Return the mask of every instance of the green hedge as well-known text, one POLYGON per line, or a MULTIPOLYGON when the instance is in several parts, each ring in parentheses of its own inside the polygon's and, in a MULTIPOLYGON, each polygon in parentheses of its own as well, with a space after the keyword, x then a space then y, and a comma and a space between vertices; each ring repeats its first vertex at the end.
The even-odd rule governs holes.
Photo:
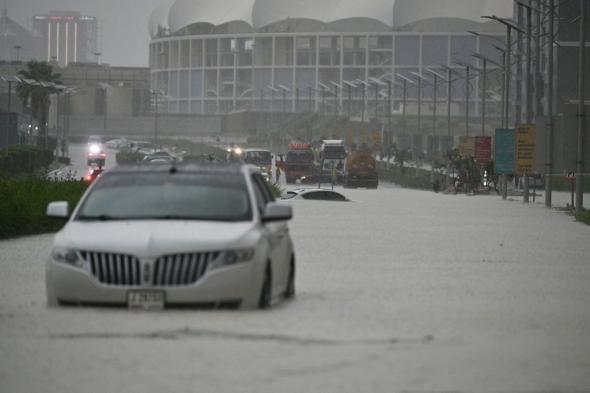
POLYGON ((60 229, 63 224, 60 220, 51 219, 45 216, 46 206, 53 201, 68 201, 73 210, 88 186, 86 182, 73 181, 63 182, 52 181, 37 177, 28 177, 19 179, 0 175, 0 232, 0 239, 26 235, 54 232, 60 229))
POLYGON ((378 168, 379 180, 391 182, 403 187, 415 189, 432 190, 431 172, 426 170, 406 167, 402 167, 391 164, 387 167, 386 163, 378 162, 378 168))
POLYGON ((588 210, 582 213, 583 214, 576 215, 576 219, 581 222, 586 223, 584 224, 590 225, 590 210, 588 210))
MULTIPOLYGON (((563 176, 553 176, 552 179, 552 186, 555 191, 562 191, 571 192, 571 185, 570 181, 563 176)), ((586 176, 584 179, 584 193, 590 193, 590 177, 586 176)))
POLYGON ((116 153, 116 160, 118 165, 129 165, 140 164, 142 161, 145 155, 141 153, 134 153, 130 152, 123 151, 116 153))
POLYGON ((11 175, 32 174, 40 169, 48 167, 54 161, 54 155, 52 150, 47 150, 37 146, 25 145, 14 145, 0 151, 0 172, 11 175))

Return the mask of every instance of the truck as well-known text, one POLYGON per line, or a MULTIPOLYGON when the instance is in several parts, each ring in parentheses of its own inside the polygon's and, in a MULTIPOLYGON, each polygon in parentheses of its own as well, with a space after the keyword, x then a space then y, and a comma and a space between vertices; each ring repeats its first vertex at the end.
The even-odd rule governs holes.
POLYGON ((376 162, 370 149, 365 147, 352 151, 348 156, 345 163, 344 186, 348 188, 353 188, 362 187, 376 189, 379 183, 376 162))
POLYGON ((314 173, 314 154, 309 143, 293 142, 289 144, 289 149, 284 160, 277 162, 277 166, 285 173, 287 183, 294 183, 299 179, 311 179, 314 173))
POLYGON ((345 161, 347 157, 347 154, 345 141, 341 140, 324 140, 323 139, 319 156, 319 160, 318 177, 321 178, 321 182, 331 182, 340 183, 342 182, 345 168, 345 161))

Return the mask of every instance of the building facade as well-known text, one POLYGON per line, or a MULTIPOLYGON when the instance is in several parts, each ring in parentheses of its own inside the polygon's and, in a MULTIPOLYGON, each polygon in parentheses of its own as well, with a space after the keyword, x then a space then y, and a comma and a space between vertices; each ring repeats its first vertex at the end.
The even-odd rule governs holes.
POLYGON ((33 29, 42 37, 46 47, 45 55, 43 60, 56 62, 61 66, 66 66, 71 63, 84 62, 92 62, 96 61, 98 33, 98 26, 97 19, 92 16, 86 16, 76 12, 52 12, 45 15, 36 15, 33 19, 33 29))
MULTIPOLYGON (((445 66, 455 70, 451 93, 453 113, 478 113, 484 93, 488 102, 488 113, 492 116, 500 114, 501 73, 493 65, 489 67, 485 94, 481 86, 480 62, 472 54, 478 52, 501 63, 501 54, 493 47, 503 40, 503 29, 492 23, 482 23, 481 15, 490 14, 512 17, 512 1, 454 0, 437 1, 415 0, 374 0, 362 2, 343 0, 290 2, 285 0, 197 1, 177 0, 166 14, 160 7, 149 22, 152 39, 150 50, 151 87, 162 95, 167 110, 172 113, 229 113, 239 111, 304 112, 311 111, 339 114, 368 119, 388 113, 417 113, 419 99, 431 104, 419 107, 423 113, 432 112, 434 105, 433 71, 446 74, 445 66), (471 67, 469 83, 465 79, 467 66, 471 67), (484 33, 478 36, 468 33, 469 29, 484 33), (412 81, 403 88, 404 76, 412 81)), ((438 78, 436 107, 446 105, 447 86, 438 78)))

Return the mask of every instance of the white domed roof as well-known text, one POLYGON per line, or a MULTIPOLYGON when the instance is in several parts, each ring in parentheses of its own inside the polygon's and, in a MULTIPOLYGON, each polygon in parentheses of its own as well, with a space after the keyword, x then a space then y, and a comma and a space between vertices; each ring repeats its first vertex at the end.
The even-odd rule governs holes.
MULTIPOLYGON (((315 20, 326 24, 349 19, 377 20, 384 27, 401 27, 419 21, 437 18, 452 18, 470 20, 476 22, 485 22, 479 17, 492 14, 503 17, 513 17, 513 0, 176 0, 169 10, 167 24, 172 34, 188 26, 198 23, 206 23, 217 26, 236 21, 244 22, 257 30, 272 24, 289 19, 302 19, 315 20)), ((155 11, 150 22, 150 33, 157 32, 157 25, 161 25, 167 4, 155 11)))
POLYGON ((196 23, 208 23, 216 26, 235 21, 242 21, 247 23, 252 26, 252 10, 254 6, 255 0, 177 0, 170 9, 168 20, 171 32, 175 32, 183 28, 196 23))
POLYGON ((334 22, 340 20, 357 18, 372 19, 379 21, 388 26, 393 26, 393 12, 395 0, 256 0, 254 5, 253 16, 254 27, 258 29, 263 27, 289 18, 298 19, 308 19, 317 20, 326 23, 334 22))
POLYGON ((482 15, 488 15, 493 14, 504 17, 510 17, 513 15, 512 0, 397 0, 394 11, 394 22, 396 26, 402 26, 422 20, 437 18, 455 18, 469 20, 477 22, 485 22, 481 18, 482 15))
POLYGON ((151 15, 149 21, 148 28, 151 38, 155 37, 158 33, 159 27, 168 28, 168 16, 170 8, 173 3, 173 0, 168 0, 154 10, 151 15))

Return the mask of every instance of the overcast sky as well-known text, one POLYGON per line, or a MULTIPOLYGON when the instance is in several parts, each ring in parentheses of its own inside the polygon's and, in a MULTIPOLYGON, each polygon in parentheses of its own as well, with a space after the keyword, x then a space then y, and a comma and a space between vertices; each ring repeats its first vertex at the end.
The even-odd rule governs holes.
POLYGON ((101 61, 112 65, 125 66, 148 66, 148 46, 149 42, 148 23, 151 12, 167 0, 0 0, 0 4, 6 4, 9 16, 20 24, 30 29, 32 25, 32 18, 34 14, 40 14, 55 10, 77 11, 92 16, 96 16, 99 20, 99 48, 102 53, 101 61))

